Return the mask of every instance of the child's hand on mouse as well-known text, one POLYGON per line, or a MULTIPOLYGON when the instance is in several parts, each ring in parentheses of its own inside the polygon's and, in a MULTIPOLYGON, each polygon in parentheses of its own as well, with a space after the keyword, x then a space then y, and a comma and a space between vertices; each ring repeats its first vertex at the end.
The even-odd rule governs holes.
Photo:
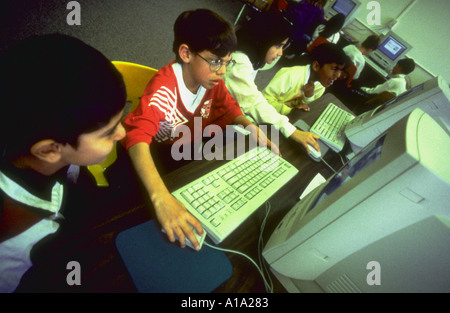
POLYGON ((301 144, 305 149, 308 154, 310 153, 308 145, 312 146, 316 151, 320 152, 320 147, 317 141, 319 138, 319 136, 310 132, 306 132, 296 129, 292 135, 288 138, 292 138, 295 141, 301 144))

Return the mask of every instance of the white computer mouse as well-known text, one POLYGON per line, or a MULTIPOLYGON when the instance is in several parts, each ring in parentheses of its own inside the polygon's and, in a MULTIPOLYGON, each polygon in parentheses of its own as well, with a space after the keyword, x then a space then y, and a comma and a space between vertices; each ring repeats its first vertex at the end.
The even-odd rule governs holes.
POLYGON ((322 156, 320 151, 318 151, 312 146, 308 144, 308 147, 310 154, 309 154, 312 159, 318 162, 321 160, 321 156, 322 156))
MULTIPOLYGON (((202 247, 203 243, 206 236, 206 232, 207 231, 203 230, 203 234, 204 235, 200 236, 195 229, 190 225, 189 225, 191 228, 196 237, 199 244, 199 251, 202 247)), ((187 237, 185 237, 185 241, 187 246, 195 250, 194 246, 191 242, 187 237)), ((167 232, 163 229, 160 230, 164 233, 166 233, 167 232)), ((178 237, 175 235, 176 240, 178 240, 178 237)))

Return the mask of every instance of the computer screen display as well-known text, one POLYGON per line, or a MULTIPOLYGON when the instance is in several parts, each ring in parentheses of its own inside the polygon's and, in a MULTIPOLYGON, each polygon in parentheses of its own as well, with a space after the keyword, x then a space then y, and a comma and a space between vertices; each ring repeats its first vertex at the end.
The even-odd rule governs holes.
POLYGON ((383 37, 380 44, 377 49, 373 51, 369 54, 369 58, 375 62, 382 69, 387 72, 390 72, 400 59, 402 59, 413 47, 405 40, 393 32, 391 31, 383 37))
POLYGON ((350 14, 357 4, 354 1, 350 0, 337 0, 333 5, 332 7, 336 12, 344 14, 346 16, 348 16, 350 14))
POLYGON ((392 60, 396 60, 407 48, 407 47, 395 38, 392 36, 388 36, 380 45, 378 49, 382 52, 388 57, 392 60))

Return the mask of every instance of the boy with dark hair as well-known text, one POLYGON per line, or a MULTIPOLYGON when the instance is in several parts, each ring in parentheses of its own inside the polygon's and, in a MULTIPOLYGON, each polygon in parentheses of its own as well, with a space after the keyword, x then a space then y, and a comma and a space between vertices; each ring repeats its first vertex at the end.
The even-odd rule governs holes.
POLYGON ((73 174, 69 169, 77 168, 71 165, 86 166, 104 161, 112 149, 115 142, 124 138, 125 131, 121 124, 126 98, 125 86, 121 75, 109 60, 98 51, 77 39, 63 35, 54 34, 29 38, 10 48, 0 59, 0 116, 2 120, 0 126, 0 292, 11 292, 16 289, 22 276, 32 265, 30 254, 34 246, 45 237, 56 232, 60 226, 63 198, 63 174, 73 174))
POLYGON ((174 40, 172 49, 178 63, 182 64, 183 61, 179 53, 179 46, 189 41, 191 51, 198 52, 207 50, 220 57, 224 57, 235 50, 237 44, 237 40, 233 28, 229 28, 229 23, 213 12, 203 9, 191 11, 185 11, 178 17, 174 25, 174 40), (203 28, 206 25, 210 26, 203 28))
POLYGON ((375 35, 370 35, 363 41, 361 45, 357 47, 354 45, 349 45, 343 48, 344 53, 348 56, 353 64, 357 68, 352 78, 354 80, 358 79, 365 65, 365 61, 364 56, 368 54, 377 49, 380 43, 380 38, 375 35))
POLYGON ((326 88, 330 86, 339 78, 346 63, 347 59, 342 50, 334 44, 330 43, 324 43, 314 48, 311 53, 311 63, 304 66, 287 67, 280 69, 274 77, 263 91, 263 95, 272 106, 281 114, 287 115, 295 108, 310 111, 308 104, 322 96, 326 88))
POLYGON ((384 92, 391 92, 395 97, 399 95, 407 90, 407 85, 406 81, 405 76, 409 74, 413 71, 415 67, 415 63, 413 59, 407 58, 399 60, 392 70, 392 77, 385 82, 372 88, 365 87, 361 87, 360 89, 370 95, 377 94, 384 92))
POLYGON ((135 169, 154 207, 156 216, 172 243, 178 238, 182 247, 186 244, 185 240, 186 236, 197 249, 199 245, 190 226, 191 224, 199 235, 204 234, 201 225, 186 209, 183 204, 173 197, 164 184, 155 163, 163 155, 172 162, 171 148, 174 143, 192 143, 196 138, 185 136, 179 137, 180 126, 189 127, 191 134, 202 133, 206 126, 213 124, 223 129, 232 123, 241 125, 250 130, 254 139, 264 144, 271 145, 264 134, 244 116, 238 104, 228 92, 222 79, 228 66, 232 66, 234 62, 231 57, 237 43, 232 25, 214 12, 204 9, 183 12, 177 19, 174 26, 175 38, 173 48, 178 62, 173 61, 159 70, 146 87, 139 106, 123 121, 128 133, 122 144, 127 149, 135 169), (194 118, 201 118, 201 129, 194 131, 194 118), (159 158, 154 152, 159 149, 159 158))
POLYGON ((345 92, 340 93, 340 97, 344 97, 344 102, 354 113, 358 115, 373 109, 382 104, 401 94, 408 90, 407 86, 406 75, 412 72, 415 67, 415 63, 413 59, 405 58, 398 61, 391 72, 392 76, 383 83, 371 88, 369 87, 350 88, 345 92))
POLYGON ((396 67, 397 65, 398 69, 397 72, 401 72, 402 74, 407 75, 414 71, 415 67, 415 63, 413 59, 405 57, 405 58, 398 61, 396 67))

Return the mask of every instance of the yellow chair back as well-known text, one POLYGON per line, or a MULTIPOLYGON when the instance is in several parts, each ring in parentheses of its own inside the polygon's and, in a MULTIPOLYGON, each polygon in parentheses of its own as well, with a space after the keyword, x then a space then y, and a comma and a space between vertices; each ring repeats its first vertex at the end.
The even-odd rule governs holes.
MULTIPOLYGON (((151 78, 156 74, 158 70, 145 66, 128 62, 116 61, 111 61, 122 75, 126 86, 128 111, 129 112, 133 111, 138 105, 144 90, 151 78)), ((102 187, 108 187, 109 183, 104 175, 105 170, 117 160, 117 154, 116 145, 114 145, 113 149, 107 157, 105 161, 99 164, 91 165, 87 167, 90 173, 94 176, 97 186, 102 187)))

